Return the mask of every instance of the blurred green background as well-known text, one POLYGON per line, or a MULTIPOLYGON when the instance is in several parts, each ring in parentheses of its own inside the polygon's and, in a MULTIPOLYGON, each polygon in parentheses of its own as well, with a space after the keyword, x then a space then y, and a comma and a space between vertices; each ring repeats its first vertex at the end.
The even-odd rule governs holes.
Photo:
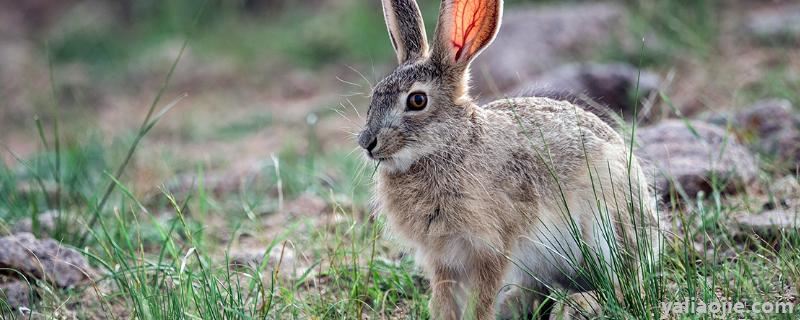
MULTIPOLYGON (((119 313, 142 319, 183 318, 282 318, 313 319, 348 318, 414 319, 427 317, 427 283, 394 241, 380 237, 381 222, 370 205, 373 164, 364 160, 354 136, 362 128, 372 86, 396 65, 379 0, 0 0, 0 236, 24 230, 78 249, 102 277, 99 287, 55 288, 45 281, 32 281, 36 310, 45 318, 104 319, 119 313), (271 269, 285 251, 297 273, 280 279, 271 269), (259 267, 242 271, 229 266, 228 260, 257 260, 259 267)), ((619 0, 599 1, 505 0, 505 24, 495 45, 481 56, 473 69, 474 93, 481 100, 512 94, 540 83, 599 94, 617 105, 629 121, 632 109, 642 110, 641 126, 675 118, 713 122, 752 108, 757 101, 776 99, 796 114, 800 105, 800 8, 796 1, 720 0, 619 0), (592 65, 592 72, 575 74, 575 66, 592 65)), ((761 243, 738 260, 720 256, 698 264, 708 242, 727 254, 735 242, 726 229, 727 218, 737 212, 758 212, 775 203, 771 187, 773 180, 797 185, 797 175, 772 164, 769 152, 760 155, 759 185, 763 190, 722 199, 716 189, 702 201, 672 210, 694 214, 685 231, 696 236, 696 242, 675 243, 663 275, 670 286, 654 288, 663 296, 714 298, 719 293, 743 299, 764 299, 797 287, 799 241, 785 242, 784 255, 761 243)), ((433 35, 440 1, 420 0, 429 36, 433 35)), ((0 318, 18 312, 0 302, 0 318)), ((0 289, 15 278, 0 272, 0 289)), ((742 140, 757 146, 759 140, 741 133, 742 140)))

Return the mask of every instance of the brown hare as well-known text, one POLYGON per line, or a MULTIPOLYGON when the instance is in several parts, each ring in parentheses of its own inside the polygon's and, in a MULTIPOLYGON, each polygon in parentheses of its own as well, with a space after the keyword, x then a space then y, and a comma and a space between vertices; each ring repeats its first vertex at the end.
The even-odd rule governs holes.
POLYGON ((503 0, 443 0, 433 45, 430 49, 420 11, 414 0, 382 0, 386 23, 400 66, 374 87, 365 126, 358 139, 370 159, 379 161, 376 185, 376 200, 387 217, 388 231, 408 245, 431 281, 430 315, 435 319, 478 319, 511 318, 533 313, 554 288, 572 293, 565 303, 552 307, 551 317, 572 317, 582 311, 586 317, 601 310, 589 266, 618 270, 607 274, 617 296, 622 295, 616 271, 627 270, 641 281, 640 263, 650 261, 655 240, 655 204, 639 164, 620 135, 596 116, 567 102, 532 97, 499 100, 479 107, 468 94, 469 64, 491 43, 500 28, 503 0), (651 238, 642 242, 641 235, 651 238))

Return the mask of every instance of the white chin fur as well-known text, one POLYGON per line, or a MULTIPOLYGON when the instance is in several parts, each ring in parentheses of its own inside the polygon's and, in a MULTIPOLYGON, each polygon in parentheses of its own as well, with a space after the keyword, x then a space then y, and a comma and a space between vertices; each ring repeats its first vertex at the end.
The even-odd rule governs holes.
POLYGON ((385 160, 381 162, 380 167, 382 170, 386 170, 389 173, 401 173, 407 171, 414 162, 418 159, 419 155, 412 151, 408 148, 404 148, 392 155, 391 159, 385 160))

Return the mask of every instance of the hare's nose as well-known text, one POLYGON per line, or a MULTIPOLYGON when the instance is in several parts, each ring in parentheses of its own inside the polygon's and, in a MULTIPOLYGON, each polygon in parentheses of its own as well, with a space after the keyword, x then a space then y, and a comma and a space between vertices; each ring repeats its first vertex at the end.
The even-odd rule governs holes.
POLYGON ((377 145, 377 138, 373 138, 373 139, 369 144, 366 149, 370 154, 374 150, 377 145))
POLYGON ((360 134, 358 141, 360 146, 371 154, 372 151, 376 148, 377 144, 377 135, 373 135, 372 132, 366 130, 360 134))

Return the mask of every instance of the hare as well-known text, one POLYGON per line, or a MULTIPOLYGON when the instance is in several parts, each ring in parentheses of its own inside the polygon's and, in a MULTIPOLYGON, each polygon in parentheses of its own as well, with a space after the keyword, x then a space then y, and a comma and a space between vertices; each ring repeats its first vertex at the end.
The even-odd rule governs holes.
MULTIPOLYGON (((552 307, 551 316, 575 316, 581 307, 590 315, 601 309, 589 274, 585 270, 592 264, 610 268, 618 263, 611 256, 623 256, 634 274, 639 262, 653 258, 649 244, 656 238, 645 230, 656 225, 654 202, 640 166, 620 135, 598 117, 567 102, 532 97, 499 100, 479 107, 468 94, 469 65, 493 40, 500 28, 503 0, 442 0, 435 38, 430 49, 421 14, 415 0, 382 0, 384 15, 399 66, 373 89, 365 127, 357 139, 369 158, 378 162, 375 199, 386 217, 388 231, 407 244, 431 282, 430 312, 433 319, 479 319, 510 318, 534 312, 554 287, 571 293, 568 305, 552 307), (640 241, 644 233, 651 241, 640 241)), ((610 275, 619 296, 618 276, 610 275)))

